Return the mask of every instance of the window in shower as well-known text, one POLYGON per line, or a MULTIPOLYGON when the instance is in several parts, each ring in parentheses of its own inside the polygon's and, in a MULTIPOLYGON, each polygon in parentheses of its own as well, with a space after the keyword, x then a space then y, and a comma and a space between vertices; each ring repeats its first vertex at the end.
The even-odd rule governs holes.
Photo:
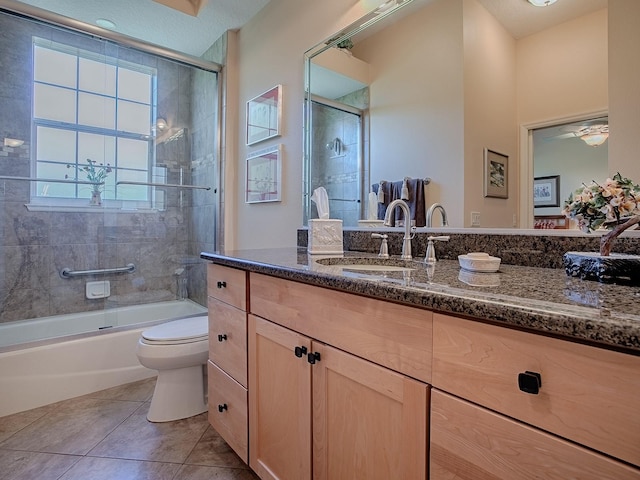
MULTIPOLYGON (((33 168, 35 178, 88 180, 85 167, 91 167, 87 161, 91 160, 96 168, 109 165, 110 170, 102 187, 102 199, 115 204, 151 208, 152 189, 143 185, 120 186, 117 182, 154 182, 156 174, 154 167, 154 129, 156 110, 155 92, 156 78, 155 69, 34 37, 33 48, 33 131, 35 144, 33 168)), ((86 201, 91 195, 92 185, 41 181, 33 184, 32 203, 45 203, 55 205, 87 205, 86 201)))

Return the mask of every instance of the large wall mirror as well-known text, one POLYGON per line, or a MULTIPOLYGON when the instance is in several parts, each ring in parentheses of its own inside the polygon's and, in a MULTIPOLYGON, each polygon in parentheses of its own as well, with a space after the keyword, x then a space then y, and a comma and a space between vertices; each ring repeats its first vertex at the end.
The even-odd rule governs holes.
POLYGON ((536 25, 541 12, 523 0, 517 4, 532 16, 518 27, 501 0, 393 0, 305 52, 304 223, 318 216, 310 197, 314 189, 324 185, 329 195, 331 218, 342 218, 345 227, 355 227, 368 216, 367 199, 373 185, 410 178, 431 180, 424 188, 425 204, 439 203, 445 206, 451 227, 470 227, 472 215, 479 212, 480 227, 533 227, 534 216, 558 216, 565 198, 584 181, 607 176, 607 140, 595 148, 580 138, 595 125, 608 129, 607 76, 607 0, 565 0, 547 8, 546 15, 563 2, 560 18, 536 25), (484 197, 483 191, 483 150, 498 151, 509 159, 509 198, 484 197), (559 177, 560 206, 537 202, 534 208, 534 178, 559 177), (588 158, 589 170, 583 168, 588 158))

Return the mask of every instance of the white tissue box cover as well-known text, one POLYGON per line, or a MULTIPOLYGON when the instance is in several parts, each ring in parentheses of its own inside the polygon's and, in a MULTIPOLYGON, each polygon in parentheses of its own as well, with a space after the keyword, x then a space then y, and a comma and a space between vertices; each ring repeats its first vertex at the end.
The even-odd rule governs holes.
POLYGON ((313 254, 339 254, 343 253, 343 224, 342 220, 336 219, 311 219, 309 222, 308 247, 308 253, 313 254))

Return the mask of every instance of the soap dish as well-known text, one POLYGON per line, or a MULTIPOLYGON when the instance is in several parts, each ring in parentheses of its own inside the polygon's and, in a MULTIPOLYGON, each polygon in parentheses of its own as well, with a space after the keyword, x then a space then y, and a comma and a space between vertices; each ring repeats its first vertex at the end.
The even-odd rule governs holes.
POLYGON ((500 258, 491 256, 489 254, 481 252, 474 252, 463 255, 459 255, 458 258, 460 266, 466 270, 474 272, 483 272, 490 273, 497 272, 500 266, 501 260, 500 258))

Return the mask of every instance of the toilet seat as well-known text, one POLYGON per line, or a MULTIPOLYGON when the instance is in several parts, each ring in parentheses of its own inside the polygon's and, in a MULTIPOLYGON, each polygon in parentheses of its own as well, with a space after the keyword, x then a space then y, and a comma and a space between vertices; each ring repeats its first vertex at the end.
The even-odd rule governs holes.
POLYGON ((180 319, 155 326, 142 332, 141 337, 142 342, 149 345, 171 345, 192 343, 208 340, 208 317, 204 315, 200 316, 180 319))

